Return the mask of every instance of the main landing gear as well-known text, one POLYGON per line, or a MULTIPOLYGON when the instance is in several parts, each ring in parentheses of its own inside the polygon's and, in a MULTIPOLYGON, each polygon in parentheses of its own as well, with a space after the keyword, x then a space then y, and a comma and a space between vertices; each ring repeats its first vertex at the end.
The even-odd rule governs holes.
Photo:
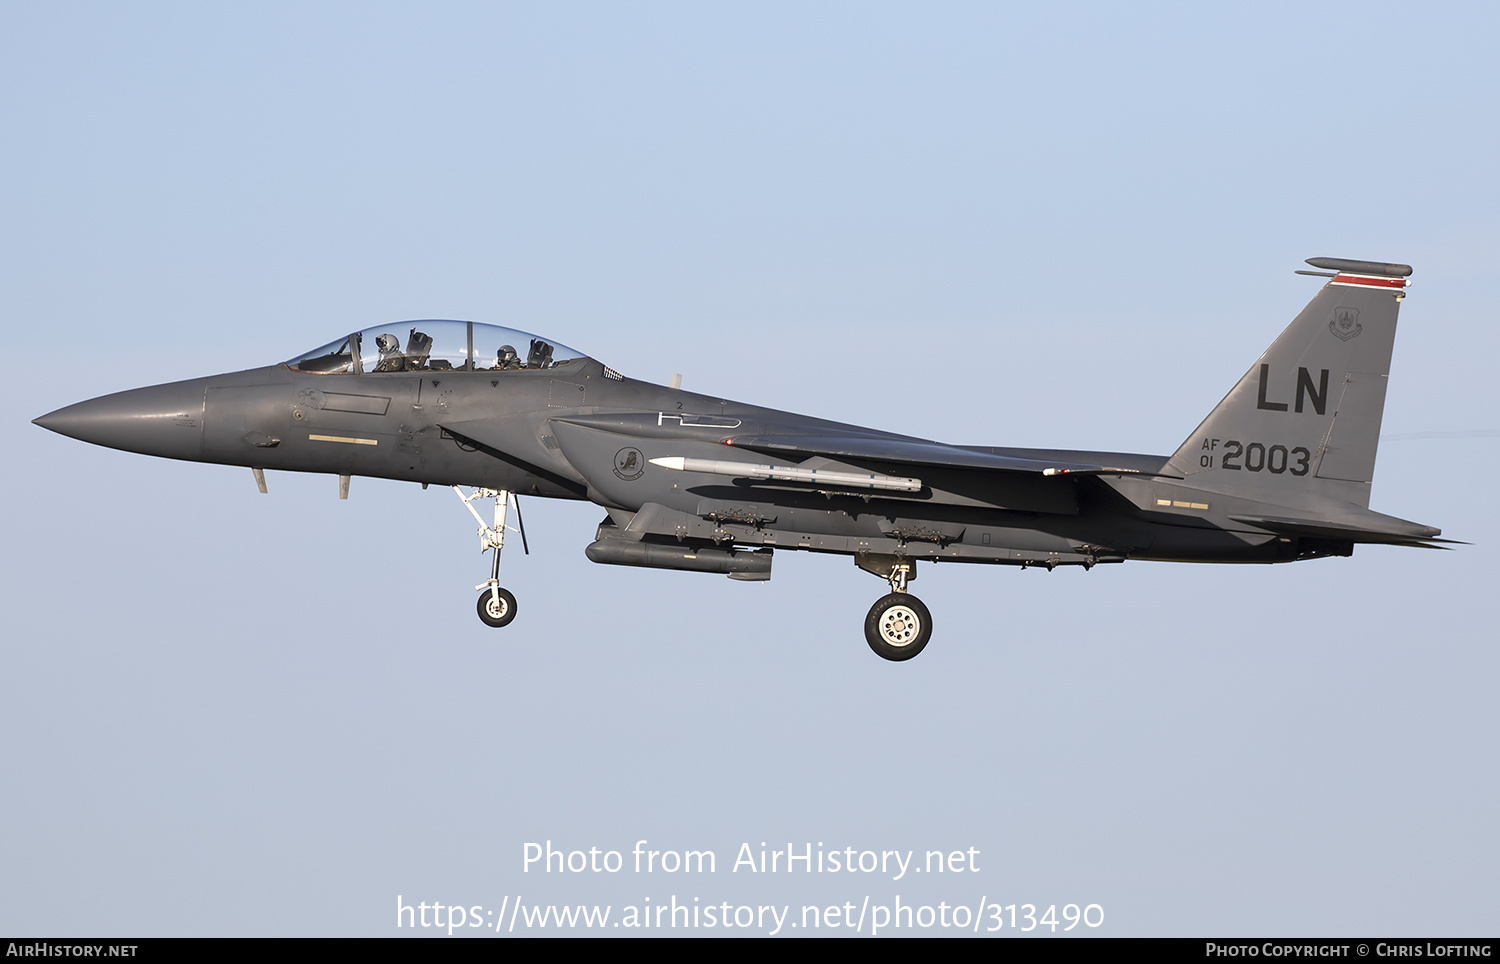
MULTIPOLYGON (((452 488, 480 525, 478 532, 481 544, 481 552, 494 550, 490 579, 474 588, 481 592, 476 604, 479 617, 486 625, 497 628, 507 626, 517 615, 517 603, 514 594, 499 585, 500 562, 507 528, 506 521, 512 495, 508 490, 478 489, 467 496, 460 487, 456 485, 452 488), (493 526, 488 525, 471 503, 476 500, 493 498, 495 502, 493 526)), ((523 552, 529 553, 518 499, 516 499, 516 517, 520 528, 510 529, 520 533, 523 543, 523 552)))
POLYGON ((905 590, 912 563, 898 560, 892 567, 887 576, 892 592, 873 603, 865 621, 865 635, 870 648, 882 658, 893 661, 903 661, 917 656, 929 641, 932 630, 932 617, 926 606, 916 597, 905 590))

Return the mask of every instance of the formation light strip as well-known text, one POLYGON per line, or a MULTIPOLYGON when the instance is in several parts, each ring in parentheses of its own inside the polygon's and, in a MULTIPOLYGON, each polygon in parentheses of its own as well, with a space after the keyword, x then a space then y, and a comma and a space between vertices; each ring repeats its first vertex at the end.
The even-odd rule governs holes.
POLYGON ((309 440, 318 441, 365 445, 377 445, 379 441, 372 439, 313 434, 309 434, 309 440))

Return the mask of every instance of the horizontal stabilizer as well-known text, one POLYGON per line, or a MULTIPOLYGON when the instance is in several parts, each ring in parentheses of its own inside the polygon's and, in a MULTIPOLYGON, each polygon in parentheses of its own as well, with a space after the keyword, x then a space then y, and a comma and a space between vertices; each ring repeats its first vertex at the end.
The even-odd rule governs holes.
POLYGON ((1325 520, 1246 515, 1231 515, 1230 519, 1284 535, 1340 540, 1358 543, 1400 545, 1418 547, 1441 548, 1433 543, 1464 544, 1437 538, 1442 530, 1385 516, 1379 518, 1389 521, 1389 525, 1377 528, 1325 520))
POLYGON ((993 454, 937 442, 880 437, 775 435, 771 436, 737 436, 725 439, 725 444, 763 453, 805 457, 818 456, 964 469, 974 469, 1044 475, 1151 475, 1138 469, 1054 460, 1037 460, 993 454))

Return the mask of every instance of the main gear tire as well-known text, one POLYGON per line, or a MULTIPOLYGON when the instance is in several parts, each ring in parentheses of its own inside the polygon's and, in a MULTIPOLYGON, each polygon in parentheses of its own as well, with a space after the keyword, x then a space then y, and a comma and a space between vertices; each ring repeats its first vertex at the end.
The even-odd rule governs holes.
POLYGON ((504 627, 514 620, 517 610, 517 604, 514 596, 508 589, 500 588, 494 594, 490 588, 485 588, 480 594, 477 604, 478 617, 487 625, 496 628, 504 627), (494 599, 497 593, 498 600, 494 599))
POLYGON ((932 617, 924 603, 909 593, 891 593, 875 602, 865 620, 865 636, 870 647, 878 656, 891 661, 904 661, 917 656, 929 641, 932 630, 932 617))

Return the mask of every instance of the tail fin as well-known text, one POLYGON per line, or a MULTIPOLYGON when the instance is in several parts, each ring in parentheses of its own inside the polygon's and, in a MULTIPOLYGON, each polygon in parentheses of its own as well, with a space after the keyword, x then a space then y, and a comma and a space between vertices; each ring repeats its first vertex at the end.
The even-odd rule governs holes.
POLYGON ((1412 269, 1405 265, 1314 257, 1307 262, 1330 272, 1303 272, 1332 278, 1171 457, 1169 464, 1197 486, 1285 506, 1330 499, 1368 506, 1399 305, 1412 269))

